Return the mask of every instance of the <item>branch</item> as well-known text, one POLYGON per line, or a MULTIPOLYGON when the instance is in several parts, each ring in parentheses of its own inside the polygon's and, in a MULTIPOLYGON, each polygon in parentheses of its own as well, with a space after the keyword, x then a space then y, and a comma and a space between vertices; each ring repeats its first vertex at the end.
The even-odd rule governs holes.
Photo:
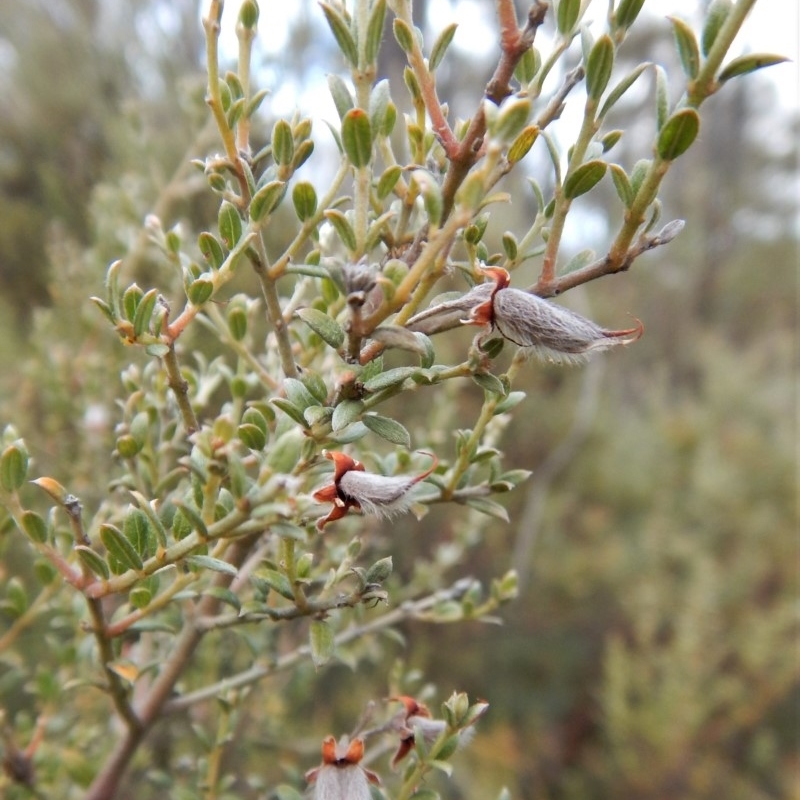
POLYGON ((651 236, 641 236, 637 244, 626 251, 622 257, 614 257, 611 252, 583 268, 554 279, 546 284, 540 280, 526 290, 541 297, 552 297, 583 284, 604 276, 628 270, 636 259, 643 253, 670 242, 681 231, 685 224, 683 220, 675 220, 665 225, 660 232, 651 236))
MULTIPOLYGON (((310 655, 310 645, 303 645, 269 663, 256 665, 238 674, 166 703, 162 710, 162 715, 168 715, 182 711, 200 702, 214 698, 223 692, 257 683, 264 678, 290 668, 310 655)), ((335 646, 342 645, 410 619, 424 618, 424 612, 445 600, 458 600, 474 583, 473 578, 461 578, 448 589, 434 593, 419 600, 406 602, 393 611, 387 613, 371 622, 351 627, 335 636, 335 646)))
MULTIPOLYGON (((164 660, 162 669, 151 686, 149 692, 137 710, 139 726, 130 727, 119 741, 86 793, 85 800, 113 800, 126 770, 149 730, 162 717, 164 707, 176 684, 187 667, 192 655, 202 639, 204 632, 187 619, 171 651, 164 660)), ((242 541, 235 542, 231 548, 229 563, 238 567, 245 559, 257 535, 242 541)), ((200 616, 213 614, 221 602, 212 595, 206 595, 200 600, 197 610, 200 616)), ((225 589, 232 580, 232 575, 220 573, 215 576, 213 586, 225 589)))

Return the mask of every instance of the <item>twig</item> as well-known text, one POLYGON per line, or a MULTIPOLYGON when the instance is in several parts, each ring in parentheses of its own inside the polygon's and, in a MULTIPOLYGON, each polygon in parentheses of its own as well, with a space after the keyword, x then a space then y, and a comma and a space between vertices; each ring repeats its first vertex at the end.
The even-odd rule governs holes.
POLYGON ((172 390, 182 417, 187 437, 199 430, 199 423, 191 404, 188 391, 188 383, 182 376, 175 348, 175 341, 169 343, 168 350, 163 359, 168 379, 169 386, 172 390))
POLYGON ((658 233, 651 236, 642 236, 637 244, 626 251, 622 258, 614 257, 611 252, 582 268, 556 278, 546 285, 539 281, 526 290, 542 297, 549 297, 558 295, 570 289, 604 276, 628 270, 636 259, 643 253, 669 242, 681 231, 684 225, 683 220, 675 220, 667 225, 658 233))
MULTIPOLYGON (((217 697, 220 693, 256 683, 264 678, 286 670, 310 655, 310 646, 303 645, 267 664, 256 665, 236 675, 170 701, 164 705, 162 712, 164 716, 182 711, 200 702, 217 697)), ((392 626, 406 620, 423 617, 425 612, 439 603, 448 600, 458 600, 474 583, 473 578, 462 578, 446 590, 436 592, 419 600, 406 602, 397 608, 368 623, 351 627, 335 636, 335 646, 339 646, 392 626)))
MULTIPOLYGON (((85 800, 112 800, 115 796, 127 767, 150 729, 163 714, 163 709, 201 640, 204 632, 187 619, 168 657, 164 660, 162 669, 153 683, 147 695, 136 710, 139 723, 137 727, 130 727, 119 741, 86 793, 85 800)), ((231 547, 228 562, 236 567, 244 561, 257 535, 242 541, 238 541, 231 547)), ((212 615, 221 602, 212 595, 205 595, 199 602, 197 610, 200 616, 212 615)), ((232 576, 226 573, 220 573, 215 576, 213 587, 224 588, 230 584, 232 576)))

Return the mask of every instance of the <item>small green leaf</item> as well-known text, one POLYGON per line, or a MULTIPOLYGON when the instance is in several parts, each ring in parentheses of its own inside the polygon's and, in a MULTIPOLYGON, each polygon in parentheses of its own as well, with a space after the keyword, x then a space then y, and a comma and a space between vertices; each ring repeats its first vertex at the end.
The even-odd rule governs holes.
POLYGON ((260 428, 253 424, 243 423, 237 427, 237 435, 240 440, 246 447, 252 450, 259 451, 263 450, 267 438, 265 433, 260 428))
POLYGON ((607 86, 613 69, 615 54, 613 40, 605 33, 594 44, 589 54, 586 64, 586 89, 588 97, 598 102, 607 86))
POLYGON ((410 435, 406 428, 400 423, 390 418, 371 413, 363 416, 362 421, 365 426, 374 433, 389 442, 408 448, 412 445, 410 435))
POLYGON ((227 312, 227 323, 228 329, 234 341, 239 342, 245 338, 248 328, 248 320, 246 308, 242 303, 234 301, 229 306, 227 312))
POLYGON ((270 402, 286 414, 291 419, 306 429, 307 424, 302 410, 289 401, 284 398, 277 398, 272 398, 270 402))
POLYGON ((312 307, 297 310, 296 315, 328 344, 335 349, 341 348, 345 338, 345 333, 341 326, 336 321, 326 314, 312 307))
POLYGON ((473 380, 486 391, 503 397, 506 393, 506 388, 502 382, 493 374, 486 372, 479 372, 472 375, 473 380))
POLYGON ((418 373, 418 369, 414 367, 398 367, 381 373, 366 381, 363 385, 364 390, 368 392, 376 392, 399 384, 418 373))
POLYGON ((339 48, 352 67, 358 67, 358 53, 355 38, 345 17, 341 14, 333 7, 326 3, 320 3, 321 7, 339 48))
POLYGON ((573 199, 588 192, 602 179, 606 172, 607 168, 606 162, 596 159, 587 162, 578 167, 565 181, 563 189, 565 197, 569 199, 573 199))
POLYGON ((701 44, 702 52, 704 56, 708 55, 721 29, 733 8, 733 3, 729 0, 713 0, 707 10, 701 37, 701 44))
POLYGON ((685 108, 672 115, 664 125, 659 134, 657 144, 658 155, 664 160, 671 161, 679 157, 692 145, 699 131, 699 115, 695 109, 685 108))
POLYGON ((527 49, 518 62, 514 72, 514 76, 520 84, 524 86, 532 81, 539 69, 539 64, 537 64, 537 51, 532 47, 527 49))
POLYGON ((156 545, 155 534, 145 513, 140 508, 134 508, 127 514, 123 523, 123 532, 142 560, 152 557, 155 553, 156 545))
POLYGON ((44 519, 34 511, 28 510, 23 512, 20 520, 24 531, 32 541, 39 543, 47 542, 48 536, 48 526, 44 519))
POLYGON ((392 556, 387 556, 374 563, 367 571, 364 579, 366 584, 381 584, 391 575, 393 567, 392 556))
POLYGON ((735 58, 725 66, 721 72, 718 79, 721 83, 735 77, 751 73, 757 70, 789 61, 789 59, 783 56, 772 54, 751 54, 735 58))
POLYGON ((385 0, 376 0, 370 13, 367 29, 365 48, 365 55, 367 63, 371 64, 376 61, 380 49, 382 38, 386 12, 386 4, 385 0))
POLYGON ((238 611, 241 609, 242 603, 238 596, 229 588, 221 586, 212 586, 203 590, 202 593, 205 596, 210 596, 232 607, 238 611))
POLYGON ((143 295, 141 288, 135 283, 134 283, 126 289, 122 297, 122 306, 126 319, 131 322, 135 319, 136 311, 143 295))
POLYGON ((374 87, 370 95, 369 108, 369 119, 371 128, 373 135, 378 134, 383 129, 390 102, 389 81, 385 79, 378 82, 374 87))
POLYGON ((157 301, 158 293, 158 289, 151 289, 142 297, 137 307, 133 322, 134 328, 134 333, 137 338, 148 330, 151 318, 157 301))
POLYGON ((202 555, 190 555, 185 558, 185 562, 191 566, 201 569, 217 572, 235 577, 238 573, 236 567, 229 563, 220 559, 202 555))
POLYGON ((284 181, 275 180, 267 183, 259 189, 253 197, 250 204, 249 212, 251 219, 255 222, 260 222, 277 208, 282 200, 288 187, 284 181))
POLYGON ((198 241, 198 245, 201 252, 206 260, 213 269, 219 269, 224 262, 225 258, 222 246, 218 240, 209 232, 205 231, 199 234, 198 241))
POLYGON ((242 220, 236 207, 230 202, 226 200, 221 203, 218 215, 218 226, 221 238, 229 249, 234 247, 241 237, 242 231, 242 220))
POLYGON ((401 18, 395 18, 393 22, 393 32, 397 42, 403 51, 407 54, 413 51, 414 45, 414 34, 410 27, 401 18))
POLYGON ((512 391, 502 400, 495 406, 494 415, 496 416, 500 414, 506 413, 516 407, 526 397, 526 393, 521 391, 512 391))
POLYGON ((0 602, 0 610, 12 616, 17 617, 21 616, 26 610, 29 604, 28 598, 23 584, 19 578, 15 576, 9 579, 5 584, 5 595, 0 602))
POLYGON ((147 355, 158 358, 161 358, 169 352, 169 346, 163 343, 149 343, 145 347, 145 351, 147 355))
POLYGON ((304 181, 300 181, 293 187, 292 198, 295 211, 300 221, 304 222, 312 217, 315 213, 317 209, 317 196, 314 187, 311 183, 304 181))
POLYGON ((384 171, 379 180, 376 188, 376 192, 379 200, 385 199, 392 191, 396 185, 402 173, 402 168, 398 165, 392 165, 384 171))
POLYGON ((346 217, 345 214, 337 209, 329 209, 324 212, 324 215, 334 228, 345 246, 348 250, 353 251, 356 249, 356 238, 352 227, 346 217))
POLYGON ((308 407, 317 405, 318 401, 308 389, 302 381, 292 378, 286 378, 283 384, 287 399, 296 407, 302 410, 308 407))
POLYGON ((210 299, 214 292, 214 282, 208 277, 201 277, 193 281, 190 285, 187 292, 187 296, 193 306, 201 306, 210 299))
POLYGON ((186 538, 184 537, 194 530, 204 538, 207 538, 208 534, 207 526, 198 512, 195 507, 188 503, 181 501, 175 501, 180 513, 176 513, 173 523, 173 532, 176 539, 186 538), (180 526, 176 531, 176 525, 180 526))
POLYGON ((556 10, 556 19, 558 31, 564 35, 568 35, 574 28, 579 16, 581 4, 581 0, 559 0, 556 10))
POLYGON ((129 569, 139 571, 143 568, 143 562, 139 554, 130 541, 119 529, 109 523, 104 523, 100 528, 100 537, 108 553, 111 570, 114 574, 121 574, 129 569))
POLYGON ((133 608, 140 609, 144 608, 152 601, 152 591, 147 585, 137 585, 131 589, 128 595, 129 602, 133 608))
POLYGON ((628 176, 624 169, 619 164, 610 164, 611 176, 618 195, 623 204, 626 208, 630 208, 634 198, 634 193, 628 176))
POLYGON ((602 119, 608 112, 630 88, 638 78, 650 65, 649 63, 641 63, 618 83, 609 93, 598 115, 598 119, 602 119))
POLYGON ((516 259, 518 254, 518 241, 512 232, 507 231, 502 234, 502 246, 507 258, 512 261, 516 259))
POLYGON ((239 11, 239 22, 243 28, 250 30, 254 29, 257 25, 259 17, 259 7, 256 0, 244 0, 239 11))
POLYGON ((118 320, 115 313, 107 302, 93 295, 89 300, 96 305, 106 318, 109 321, 114 325, 116 325, 118 320))
POLYGON ((351 93, 343 79, 339 76, 334 74, 330 74, 327 79, 330 92, 340 118, 343 119, 346 113, 354 107, 354 101, 351 93))
POLYGON ((694 79, 698 74, 700 63, 700 55, 698 43, 694 33, 689 25, 682 20, 676 17, 668 17, 673 27, 673 31, 679 56, 684 73, 690 79, 694 79))
POLYGON ((505 522, 509 522, 508 512, 503 506, 498 503, 487 498, 479 497, 474 497, 466 499, 465 504, 482 513, 505 522))
POLYGON ((630 178, 630 183, 634 196, 638 193, 651 165, 651 161, 648 159, 640 159, 634 166, 629 176, 630 178))
POLYGON ((505 101, 498 111, 497 118, 491 128, 491 132, 493 136, 503 142, 513 142, 526 126, 531 112, 531 101, 526 98, 512 97, 505 101))
POLYGON ((15 491, 21 487, 25 481, 28 469, 29 457, 26 449, 21 440, 7 446, 0 456, 0 485, 7 491, 15 491))
POLYGON ((372 157, 372 130, 368 114, 362 108, 353 108, 346 113, 342 121, 341 135, 343 148, 348 158, 355 168, 362 168, 368 166, 372 157))
POLYGON ((331 422, 333 431, 336 432, 340 431, 355 421, 360 417, 363 410, 363 402, 356 400, 343 400, 335 407, 331 422))
POLYGON ((620 29, 626 29, 631 26, 639 14, 644 4, 644 0, 621 0, 613 16, 613 20, 616 27, 620 29))
POLYGON ((295 155, 291 167, 292 171, 297 171, 306 162, 313 152, 315 146, 313 140, 307 140, 300 143, 295 150, 295 155))
POLYGON ((656 120, 657 130, 661 130, 669 117, 669 91, 667 74, 663 67, 656 65, 654 69, 655 71, 655 81, 656 85, 655 89, 656 103, 656 120))
POLYGON ((309 638, 312 660, 316 669, 325 665, 329 661, 333 654, 334 650, 334 633, 329 623, 323 620, 312 620, 310 624, 309 638))
POLYGON ((603 149, 603 153, 607 152, 615 146, 622 137, 624 132, 618 129, 615 129, 604 134, 600 140, 603 149))
POLYGON ((452 23, 443 29, 432 46, 430 54, 428 67, 430 72, 433 73, 441 63, 453 39, 458 26, 456 23, 452 23))
POLYGON ((263 569, 256 572, 256 577, 265 582, 268 587, 287 599, 291 600, 295 600, 291 584, 285 574, 276 570, 270 569, 263 569))
POLYGON ((277 165, 286 166, 291 164, 294 154, 294 140, 292 130, 290 125, 285 119, 280 119, 275 122, 272 130, 271 139, 273 160, 277 165))
POLYGON ((102 579, 107 580, 111 575, 108 563, 93 549, 84 545, 76 545, 74 549, 81 563, 94 574, 102 579))
POLYGON ((538 137, 540 130, 538 125, 529 125, 522 130, 510 146, 507 155, 507 159, 510 164, 514 164, 520 161, 529 151, 538 137))

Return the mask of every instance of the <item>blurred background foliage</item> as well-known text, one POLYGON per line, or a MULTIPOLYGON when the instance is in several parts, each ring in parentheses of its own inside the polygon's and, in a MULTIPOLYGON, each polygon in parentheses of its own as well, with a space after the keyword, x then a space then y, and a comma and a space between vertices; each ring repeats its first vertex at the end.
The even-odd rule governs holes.
MULTIPOLYGON (((503 439, 508 466, 534 469, 532 480, 507 497, 512 525, 490 524, 481 531, 466 531, 443 510, 434 510, 419 527, 405 520, 392 526, 395 581, 402 581, 405 566, 463 536, 477 539, 466 571, 487 580, 514 565, 523 579, 521 599, 505 610, 503 626, 406 627, 406 645, 386 641, 356 673, 344 662, 315 677, 311 665, 257 688, 235 757, 266 784, 313 764, 321 734, 350 727, 367 698, 386 696, 386 666, 401 658, 447 692, 453 686, 492 704, 473 745, 480 757, 461 757, 450 797, 481 798, 503 782, 521 800, 717 798, 785 798, 797 796, 800 694, 797 641, 797 409, 798 115, 778 106, 769 76, 756 75, 733 83, 708 103, 701 138, 670 175, 661 194, 665 218, 685 217, 688 226, 675 242, 641 258, 630 272, 569 293, 564 302, 613 327, 629 312, 647 324, 641 343, 576 369, 534 366, 518 387, 529 395, 503 439), (289 730, 310 738, 294 762, 280 747, 289 730), (335 689, 353 698, 345 710, 326 702, 335 689)), ((100 292, 107 262, 123 253, 143 286, 163 267, 142 231, 142 219, 156 208, 166 227, 182 221, 193 230, 215 205, 186 162, 207 148, 199 15, 195 0, 112 3, 95 0, 4 0, 0 17, 0 320, 0 421, 15 423, 41 469, 69 484, 90 506, 106 492, 95 476, 111 474, 118 372, 142 355, 125 352, 87 298, 100 292)), ((81 644, 66 630, 40 638, 35 625, 0 655, 0 705, 21 731, 33 725, 33 696, 63 697, 59 674, 35 667, 58 656, 66 671, 81 644), (15 676, 23 663, 34 677, 22 686, 15 676)), ((312 3, 300 4, 286 35, 293 46, 270 51, 269 2, 261 12, 262 72, 277 98, 288 87, 300 101, 321 80, 334 48, 312 3)), ((480 58, 455 48, 438 74, 440 95, 466 114, 486 79, 480 58)), ((34 569, 22 537, 0 533, 0 643, 13 615, 12 573, 23 590, 34 569)), ((670 25, 652 15, 643 24, 628 57, 676 63, 670 25)), ((581 198, 583 227, 570 233, 575 252, 600 245, 606 227, 601 190, 581 198)), ((626 131, 617 156, 621 163, 649 131, 640 98, 619 105, 613 125, 626 131)), ((187 721, 176 718, 148 751, 156 766, 170 764, 171 747, 191 734, 187 721)), ((521 204, 506 206, 493 234, 514 228, 528 210, 521 204)), ((213 679, 234 667, 218 654, 199 666, 213 679)), ((481 392, 474 385, 451 397, 453 405, 478 406, 481 392)), ((386 75, 402 63, 390 36, 382 55, 386 75)), ((419 26, 426 30, 428 2, 414 3, 419 26)), ((91 699, 81 694, 83 724, 92 725, 91 699)), ((213 356, 214 348, 194 335, 191 344, 213 356)), ((420 405, 418 425, 426 425, 428 409, 420 405)))

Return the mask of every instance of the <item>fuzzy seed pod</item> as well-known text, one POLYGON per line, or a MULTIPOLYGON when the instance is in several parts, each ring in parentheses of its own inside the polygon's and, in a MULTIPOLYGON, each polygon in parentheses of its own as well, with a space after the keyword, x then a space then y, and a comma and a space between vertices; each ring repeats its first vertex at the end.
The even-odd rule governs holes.
POLYGON ((322 743, 322 764, 306 773, 306 781, 314 786, 313 795, 314 800, 371 800, 370 784, 380 785, 380 781, 377 775, 361 766, 364 750, 363 740, 356 738, 351 743, 345 735, 338 742, 330 735, 322 743))
POLYGON ((495 281, 494 290, 488 300, 472 309, 465 323, 482 325, 498 331, 503 337, 527 351, 541 358, 557 362, 574 362, 584 360, 593 352, 636 341, 643 334, 643 326, 640 321, 635 327, 621 330, 609 330, 565 308, 526 292, 509 287, 509 273, 502 268, 491 267, 481 270, 495 281))
POLYGON ((422 474, 415 476, 385 476, 366 472, 362 464, 343 453, 336 451, 323 451, 324 456, 334 462, 334 471, 333 482, 316 491, 312 497, 321 502, 331 502, 334 506, 327 516, 317 521, 317 528, 321 531, 327 523, 340 519, 351 508, 382 518, 387 518, 406 512, 414 502, 409 492, 414 486, 431 474, 439 462, 433 454, 428 454, 433 460, 432 466, 422 474))

